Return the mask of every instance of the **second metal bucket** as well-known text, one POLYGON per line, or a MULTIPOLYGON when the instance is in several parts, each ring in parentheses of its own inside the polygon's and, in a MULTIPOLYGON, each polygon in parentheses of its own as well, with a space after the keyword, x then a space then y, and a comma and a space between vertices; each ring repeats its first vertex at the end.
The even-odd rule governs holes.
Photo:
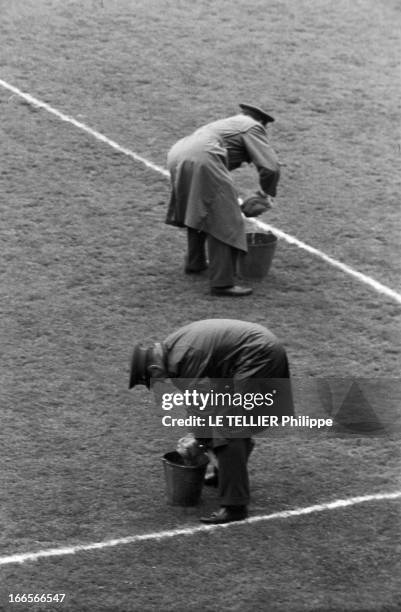
POLYGON ((240 277, 246 279, 261 279, 265 277, 270 269, 276 248, 278 239, 276 235, 271 232, 254 232, 245 234, 247 237, 248 253, 240 253, 237 264, 237 272, 240 277))

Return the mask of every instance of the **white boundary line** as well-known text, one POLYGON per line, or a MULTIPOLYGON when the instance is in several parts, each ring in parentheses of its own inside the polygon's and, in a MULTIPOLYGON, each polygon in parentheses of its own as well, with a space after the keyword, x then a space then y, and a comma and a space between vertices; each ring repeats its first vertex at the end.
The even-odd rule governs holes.
POLYGON ((35 561, 42 558, 72 555, 81 552, 99 550, 124 545, 153 540, 159 541, 169 538, 181 536, 190 536, 202 532, 208 532, 220 529, 247 524, 248 525, 270 520, 290 518, 330 510, 334 510, 372 501, 401 499, 401 490, 391 493, 383 493, 353 497, 296 509, 281 511, 270 514, 251 517, 240 522, 236 522, 219 525, 203 525, 179 529, 175 529, 136 535, 93 543, 41 550, 36 552, 21 553, 0 557, 0 566, 8 565, 17 563, 22 564, 28 561, 35 561))
POLYGON ((127 148, 121 146, 116 142, 110 139, 101 133, 89 127, 83 123, 66 114, 62 113, 45 102, 41 101, 29 94, 22 91, 0 78, 0 86, 10 91, 24 100, 31 105, 37 108, 41 108, 65 122, 69 123, 100 141, 108 145, 119 152, 143 164, 147 167, 167 177, 170 176, 169 172, 165 169, 149 161, 127 148))
POLYGON ((332 266, 355 278, 361 282, 369 286, 380 294, 390 297, 398 303, 401 304, 401 294, 386 286, 365 274, 359 272, 346 264, 327 255, 323 252, 313 247, 282 231, 275 227, 255 219, 254 222, 262 228, 270 230, 278 236, 290 244, 295 245, 311 254, 316 256, 332 266))
MULTIPOLYGON (((170 175, 167 169, 153 163, 129 149, 121 146, 98 131, 91 128, 70 116, 59 111, 50 105, 19 89, 6 81, 0 79, 0 86, 18 96, 34 107, 41 108, 65 122, 69 123, 100 141, 108 145, 117 151, 141 163, 150 169, 159 173, 168 178, 170 175)), ((275 227, 255 219, 255 222, 259 227, 273 231, 277 236, 290 244, 294 245, 321 259, 332 266, 355 278, 366 285, 370 287, 380 294, 389 297, 401 305, 401 295, 392 289, 368 276, 359 272, 346 264, 327 255, 318 249, 310 246, 294 237, 275 227)))

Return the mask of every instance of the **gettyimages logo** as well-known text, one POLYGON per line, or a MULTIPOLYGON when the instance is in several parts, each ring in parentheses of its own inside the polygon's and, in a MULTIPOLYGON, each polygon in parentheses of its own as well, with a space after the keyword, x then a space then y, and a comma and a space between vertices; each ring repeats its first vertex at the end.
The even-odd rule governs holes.
POLYGON ((249 379, 245 380, 213 379, 192 380, 188 379, 172 379, 168 382, 157 382, 152 386, 156 399, 157 406, 161 409, 161 423, 163 427, 190 428, 197 438, 214 438, 247 437, 268 429, 299 426, 317 426, 317 419, 310 420, 303 418, 302 424, 295 418, 292 397, 290 380, 286 378, 280 379, 249 379))
POLYGON ((222 408, 240 406, 246 411, 250 411, 256 408, 264 407, 269 408, 274 405, 274 397, 277 392, 276 389, 266 393, 254 393, 250 392, 244 393, 234 392, 225 390, 221 391, 217 391, 213 389, 206 391, 200 391, 196 389, 186 389, 181 392, 164 392, 161 397, 161 406, 163 410, 170 410, 176 407, 183 406, 189 408, 197 409, 201 412, 205 410, 218 410, 222 408))
POLYGON ((247 381, 213 380, 209 379, 195 380, 172 379, 168 381, 155 381, 152 385, 160 424, 165 427, 178 429, 181 436, 183 429, 193 430, 197 437, 209 438, 217 432, 223 437, 244 437, 255 434, 271 435, 274 430, 276 436, 280 432, 291 431, 303 436, 319 434, 329 431, 331 435, 347 435, 370 436, 386 435, 401 427, 401 418, 399 407, 401 400, 401 381, 397 379, 365 379, 315 378, 310 377, 286 379, 252 379, 247 381))

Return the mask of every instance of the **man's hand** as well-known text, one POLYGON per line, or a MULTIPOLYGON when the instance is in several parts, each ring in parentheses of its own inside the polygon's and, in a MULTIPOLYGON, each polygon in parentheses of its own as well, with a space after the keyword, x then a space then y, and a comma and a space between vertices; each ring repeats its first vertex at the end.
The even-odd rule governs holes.
POLYGON ((242 213, 247 217, 256 217, 262 214, 271 208, 273 204, 273 199, 268 195, 261 191, 257 191, 254 195, 250 196, 244 200, 240 206, 242 213))
POLYGON ((205 449, 192 434, 188 434, 178 440, 176 450, 180 454, 184 461, 188 465, 196 465, 199 457, 205 453, 205 449))

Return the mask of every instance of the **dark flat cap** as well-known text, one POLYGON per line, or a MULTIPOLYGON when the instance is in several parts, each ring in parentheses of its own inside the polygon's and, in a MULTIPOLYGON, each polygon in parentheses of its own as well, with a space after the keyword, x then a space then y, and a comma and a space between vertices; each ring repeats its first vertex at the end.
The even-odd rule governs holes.
POLYGON ((264 110, 259 107, 253 105, 241 103, 239 106, 242 110, 247 111, 251 112, 249 113, 260 115, 261 118, 265 120, 266 123, 273 122, 276 120, 268 113, 264 110))

